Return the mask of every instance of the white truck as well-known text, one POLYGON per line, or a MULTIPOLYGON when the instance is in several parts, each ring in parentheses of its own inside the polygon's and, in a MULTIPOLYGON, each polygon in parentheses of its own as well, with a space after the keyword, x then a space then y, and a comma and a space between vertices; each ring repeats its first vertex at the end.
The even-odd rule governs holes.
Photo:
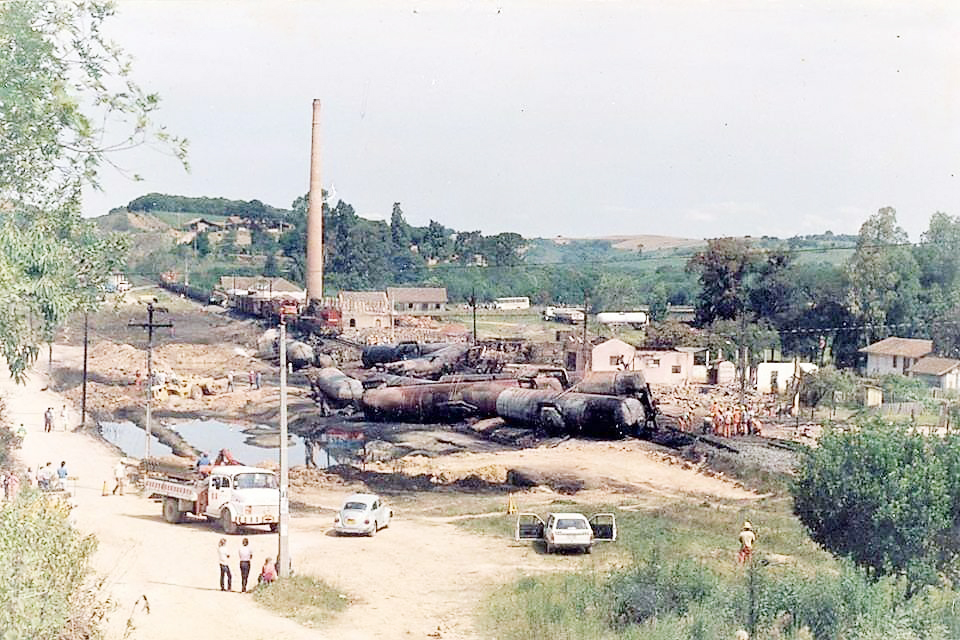
POLYGON ((147 495, 161 499, 163 517, 167 522, 175 524, 182 522, 187 514, 218 521, 224 533, 235 534, 242 525, 268 525, 271 531, 276 531, 278 526, 280 497, 277 478, 273 472, 265 469, 240 465, 222 465, 209 467, 209 473, 205 475, 189 470, 158 470, 156 465, 147 464, 144 488, 147 495))

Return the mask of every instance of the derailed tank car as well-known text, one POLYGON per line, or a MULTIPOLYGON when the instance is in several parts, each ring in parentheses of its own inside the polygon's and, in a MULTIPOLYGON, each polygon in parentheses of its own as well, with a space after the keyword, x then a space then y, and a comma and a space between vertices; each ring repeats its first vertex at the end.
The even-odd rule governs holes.
POLYGON ((641 402, 634 398, 570 392, 558 393, 554 391, 510 388, 500 393, 497 399, 497 412, 500 417, 518 423, 541 428, 553 435, 566 434, 591 437, 618 438, 636 434, 646 422, 646 413, 641 402))

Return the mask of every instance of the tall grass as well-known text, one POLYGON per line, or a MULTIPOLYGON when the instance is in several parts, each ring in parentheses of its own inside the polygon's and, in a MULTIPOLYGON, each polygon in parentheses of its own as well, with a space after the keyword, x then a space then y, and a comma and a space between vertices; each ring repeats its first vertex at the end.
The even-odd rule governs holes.
MULTIPOLYGON (((789 510, 789 500, 773 499, 744 506, 733 503, 710 505, 673 504, 647 513, 618 512, 619 542, 598 548, 600 562, 569 562, 572 573, 527 577, 492 594, 481 609, 479 626, 488 637, 503 640, 539 640, 543 639, 714 640, 732 639, 738 629, 748 630, 752 640, 945 640, 960 636, 960 594, 946 589, 930 589, 907 600, 905 582, 890 578, 875 581, 849 563, 837 560, 814 545, 789 510), (759 530, 759 546, 753 563, 746 568, 735 564, 736 534, 743 519, 751 519, 759 530), (615 553, 620 568, 612 571, 599 568, 610 566, 615 553)), ((467 526, 495 534, 506 525, 502 517, 484 525, 474 522, 467 526)))
POLYGON ((323 581, 308 575, 297 575, 278 579, 272 583, 259 585, 252 594, 257 603, 282 615, 293 619, 305 626, 312 627, 318 626, 349 605, 349 597, 339 590, 323 581))

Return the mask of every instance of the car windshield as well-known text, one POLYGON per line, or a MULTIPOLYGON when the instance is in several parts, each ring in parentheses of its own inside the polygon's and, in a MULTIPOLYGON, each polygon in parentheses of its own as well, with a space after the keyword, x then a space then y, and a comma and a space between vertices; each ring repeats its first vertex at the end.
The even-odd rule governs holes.
POLYGON ((588 529, 588 525, 584 520, 578 519, 558 519, 556 527, 559 530, 584 530, 588 529))
POLYGON ((235 484, 236 488, 241 489, 261 488, 270 489, 277 489, 277 479, 272 473, 244 473, 236 475, 235 484))
POLYGON ((360 502, 348 502, 344 504, 343 510, 354 510, 363 511, 368 509, 369 507, 366 503, 360 502))

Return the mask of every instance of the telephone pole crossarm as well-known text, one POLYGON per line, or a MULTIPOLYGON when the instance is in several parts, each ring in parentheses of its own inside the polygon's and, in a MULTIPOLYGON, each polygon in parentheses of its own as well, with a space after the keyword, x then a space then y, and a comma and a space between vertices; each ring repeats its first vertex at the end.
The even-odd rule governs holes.
POLYGON ((146 411, 145 426, 146 435, 144 459, 150 456, 150 442, 152 434, 151 421, 152 387, 152 347, 154 330, 158 328, 173 328, 173 323, 156 323, 153 319, 155 312, 166 312, 166 309, 154 307, 154 303, 147 303, 147 323, 128 323, 128 327, 136 327, 148 330, 147 357, 146 411))

